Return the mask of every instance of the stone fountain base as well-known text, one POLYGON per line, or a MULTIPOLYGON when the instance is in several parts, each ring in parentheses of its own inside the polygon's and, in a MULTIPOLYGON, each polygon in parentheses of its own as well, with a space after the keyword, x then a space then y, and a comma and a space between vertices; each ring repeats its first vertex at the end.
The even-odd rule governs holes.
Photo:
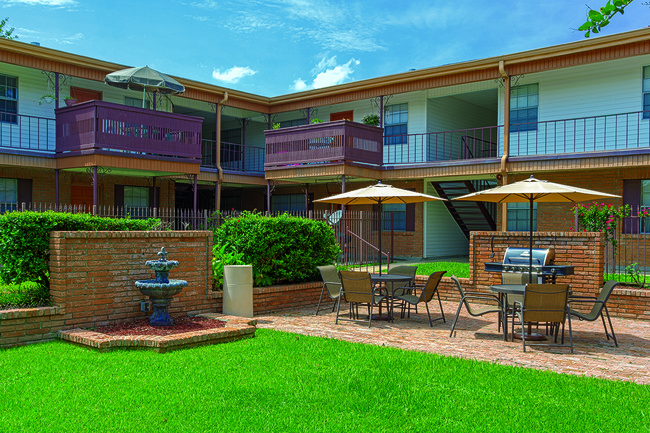
POLYGON ((214 313, 201 314, 202 316, 228 322, 225 327, 195 331, 165 336, 151 336, 147 335, 137 336, 113 336, 84 329, 76 329, 61 331, 57 335, 59 339, 103 352, 119 349, 149 350, 161 353, 185 348, 236 341, 242 339, 254 337, 257 323, 256 319, 251 319, 214 313))

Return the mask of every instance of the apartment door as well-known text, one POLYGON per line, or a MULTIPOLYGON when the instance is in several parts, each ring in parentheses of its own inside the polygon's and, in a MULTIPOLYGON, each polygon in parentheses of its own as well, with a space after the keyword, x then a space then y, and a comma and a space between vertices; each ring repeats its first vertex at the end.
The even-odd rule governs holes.
POLYGON ((71 185, 71 205, 76 205, 93 206, 93 187, 85 185, 71 185))
POLYGON ((72 87, 70 89, 71 96, 76 99, 78 103, 84 102, 92 100, 102 100, 102 92, 87 89, 72 87))
POLYGON ((345 120, 353 120, 353 110, 349 110, 351 111, 345 111, 341 112, 333 113, 330 114, 330 121, 345 120))

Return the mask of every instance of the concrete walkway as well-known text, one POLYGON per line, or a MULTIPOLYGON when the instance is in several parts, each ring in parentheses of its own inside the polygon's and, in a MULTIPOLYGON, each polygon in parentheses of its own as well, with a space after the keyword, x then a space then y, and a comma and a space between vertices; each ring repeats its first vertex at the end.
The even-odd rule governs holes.
MULTIPOLYGON (((508 365, 616 380, 631 381, 641 384, 650 384, 650 322, 613 318, 614 329, 620 346, 616 348, 611 340, 606 340, 602 322, 580 322, 573 319, 574 354, 570 353, 569 348, 531 347, 524 354, 520 340, 503 342, 502 332, 497 331, 497 318, 495 314, 472 318, 463 309, 453 339, 448 336, 458 303, 442 301, 448 322, 435 321, 433 328, 429 327, 425 309, 404 319, 397 317, 393 323, 373 321, 371 328, 361 323, 343 322, 335 323, 336 314, 326 310, 314 316, 315 308, 297 310, 256 316, 259 327, 307 335, 331 338, 354 342, 406 349, 508 365)), ((430 307, 433 317, 439 317, 438 303, 431 302, 430 307)), ((347 314, 347 306, 341 308, 347 314)), ((568 340, 568 326, 565 334, 568 340)))

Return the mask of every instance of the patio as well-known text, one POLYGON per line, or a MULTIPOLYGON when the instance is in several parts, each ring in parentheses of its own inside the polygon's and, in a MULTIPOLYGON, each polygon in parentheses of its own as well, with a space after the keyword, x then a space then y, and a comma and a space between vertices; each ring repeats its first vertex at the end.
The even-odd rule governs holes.
MULTIPOLYGON (((611 341, 607 342, 601 322, 579 322, 573 319, 574 354, 570 354, 568 348, 530 348, 526 353, 522 352, 521 341, 507 342, 502 341, 502 333, 497 331, 497 315, 488 315, 473 319, 463 308, 456 329, 456 337, 449 338, 450 328, 458 303, 450 301, 442 301, 448 323, 435 322, 433 329, 429 326, 425 310, 421 307, 418 314, 411 313, 411 319, 395 319, 394 323, 374 321, 370 330, 367 325, 347 322, 335 325, 336 314, 326 310, 314 315, 315 308, 293 310, 256 316, 258 328, 265 328, 301 334, 431 353, 536 369, 615 380, 631 381, 641 384, 650 384, 650 325, 648 321, 612 318, 619 345, 617 349, 611 341)), ((431 302, 432 314, 436 314, 438 306, 431 302)), ((344 304, 341 309, 347 314, 347 308, 344 304)))

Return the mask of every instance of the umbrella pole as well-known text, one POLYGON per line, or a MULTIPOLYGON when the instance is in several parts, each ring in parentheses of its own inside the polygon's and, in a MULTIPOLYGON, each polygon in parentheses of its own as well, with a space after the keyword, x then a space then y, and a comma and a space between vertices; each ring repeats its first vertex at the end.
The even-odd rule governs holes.
POLYGON ((529 259, 529 283, 533 283, 532 276, 532 269, 533 247, 533 199, 531 195, 530 202, 530 223, 529 230, 530 228, 529 259))
POLYGON ((382 246, 383 224, 383 218, 382 205, 380 200, 379 205, 379 243, 378 241, 379 247, 379 275, 383 274, 382 273, 382 246))

